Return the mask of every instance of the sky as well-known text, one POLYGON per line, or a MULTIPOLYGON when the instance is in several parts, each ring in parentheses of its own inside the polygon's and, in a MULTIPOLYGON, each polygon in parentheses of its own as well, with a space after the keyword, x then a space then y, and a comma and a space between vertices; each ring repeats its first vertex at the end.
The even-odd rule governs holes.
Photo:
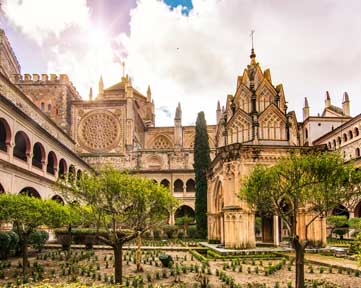
POLYGON ((228 94, 234 94, 238 77, 250 61, 249 57, 251 46, 250 31, 255 30, 254 43, 258 61, 263 69, 270 68, 273 84, 283 83, 289 111, 296 110, 298 121, 302 121, 302 111, 304 96, 308 98, 312 116, 323 112, 326 89, 330 94, 333 105, 342 106, 342 93, 347 90, 351 101, 351 115, 358 115, 361 111, 361 1, 317 0, 290 1, 280 0, 38 0, 2 0, 0 25, 5 31, 21 65, 22 73, 67 73, 83 98, 87 100, 90 86, 96 95, 100 75, 103 76, 105 86, 110 86, 120 81, 123 72, 122 63, 125 62, 125 72, 130 75, 134 87, 145 94, 149 84, 156 107, 156 126, 172 126, 176 105, 181 102, 184 126, 194 124, 198 111, 204 111, 209 124, 215 124, 217 100, 224 106, 228 94))

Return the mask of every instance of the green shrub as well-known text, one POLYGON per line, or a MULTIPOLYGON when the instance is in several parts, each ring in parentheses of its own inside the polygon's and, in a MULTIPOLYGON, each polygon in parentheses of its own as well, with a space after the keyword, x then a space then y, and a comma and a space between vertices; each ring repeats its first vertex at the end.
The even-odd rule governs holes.
POLYGON ((163 227, 163 231, 168 238, 170 239, 175 238, 178 227, 174 225, 164 225, 163 227))
POLYGON ((196 238, 197 236, 197 229, 196 225, 191 225, 187 227, 187 236, 190 238, 196 238))
POLYGON ((30 243, 33 247, 33 248, 38 250, 38 252, 41 252, 42 249, 49 238, 49 234, 47 231, 39 230, 35 230, 37 231, 33 231, 29 236, 29 245, 30 243))
POLYGON ((11 238, 7 232, 0 232, 0 259, 7 259, 8 255, 9 255, 9 251, 11 240, 11 238))
POLYGON ((161 231, 159 230, 154 230, 153 233, 153 238, 156 239, 160 239, 161 233, 161 231))

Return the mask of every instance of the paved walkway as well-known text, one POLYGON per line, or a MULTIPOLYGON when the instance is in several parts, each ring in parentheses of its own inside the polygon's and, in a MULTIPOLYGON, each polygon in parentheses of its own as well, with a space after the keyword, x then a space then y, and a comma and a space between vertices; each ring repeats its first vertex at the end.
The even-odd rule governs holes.
POLYGON ((267 247, 258 247, 251 249, 228 249, 217 247, 220 244, 210 244, 206 242, 200 242, 201 245, 205 247, 209 248, 217 252, 222 255, 233 254, 246 254, 249 252, 288 252, 293 251, 291 248, 279 246, 277 247, 273 246, 267 247))
MULTIPOLYGON (((142 251, 143 250, 158 250, 179 251, 188 251, 189 249, 198 250, 204 250, 208 249, 205 247, 201 247, 181 246, 141 246, 142 251)), ((104 245, 94 245, 93 248, 95 250, 110 250, 114 249, 110 246, 104 245)), ((59 244, 47 244, 46 243, 45 248, 54 249, 60 249, 62 246, 59 244)), ((75 244, 71 245, 72 249, 84 249, 86 245, 82 245, 75 244)), ((128 249, 137 249, 137 246, 133 245, 125 245, 124 244, 123 249, 127 250, 128 249)))
POLYGON ((309 254, 305 253, 305 259, 310 261, 314 261, 319 263, 323 263, 325 265, 329 265, 342 266, 342 267, 351 269, 356 270, 360 270, 361 272, 361 266, 355 261, 343 258, 336 257, 332 256, 326 256, 318 254, 309 254))

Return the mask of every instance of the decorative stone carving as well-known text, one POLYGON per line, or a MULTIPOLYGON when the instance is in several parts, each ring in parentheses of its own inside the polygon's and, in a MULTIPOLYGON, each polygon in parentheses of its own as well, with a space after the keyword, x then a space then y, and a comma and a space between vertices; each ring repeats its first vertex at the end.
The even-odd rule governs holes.
POLYGON ((119 142, 120 136, 120 124, 118 120, 114 114, 110 112, 101 110, 102 111, 96 110, 85 115, 80 122, 78 132, 78 138, 82 145, 83 145, 90 150, 95 151, 100 151, 109 150, 116 147, 119 142))

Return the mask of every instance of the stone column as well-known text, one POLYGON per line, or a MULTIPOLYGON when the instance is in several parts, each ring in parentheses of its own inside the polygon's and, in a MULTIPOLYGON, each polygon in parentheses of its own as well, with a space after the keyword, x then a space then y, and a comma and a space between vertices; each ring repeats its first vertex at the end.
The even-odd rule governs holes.
POLYGON ((279 228, 280 230, 279 223, 279 217, 278 215, 274 215, 273 218, 273 237, 275 247, 280 245, 280 233, 279 228))
POLYGON ((169 219, 169 223, 170 225, 174 225, 175 223, 174 211, 171 211, 170 214, 169 219))

